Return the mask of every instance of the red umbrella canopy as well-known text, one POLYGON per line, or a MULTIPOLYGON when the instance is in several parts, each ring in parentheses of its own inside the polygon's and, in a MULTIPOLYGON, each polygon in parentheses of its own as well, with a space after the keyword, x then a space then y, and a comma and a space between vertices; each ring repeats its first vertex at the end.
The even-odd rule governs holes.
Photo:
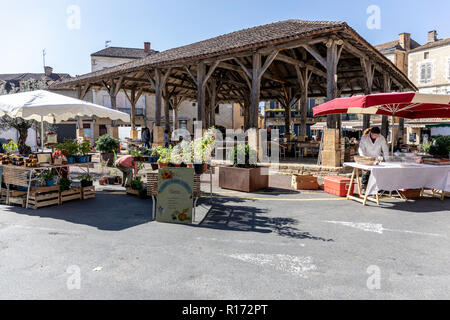
POLYGON ((314 117, 335 114, 367 114, 393 116, 410 119, 433 118, 445 118, 450 117, 450 95, 444 95, 424 94, 412 92, 404 93, 386 93, 335 99, 314 108, 314 117))

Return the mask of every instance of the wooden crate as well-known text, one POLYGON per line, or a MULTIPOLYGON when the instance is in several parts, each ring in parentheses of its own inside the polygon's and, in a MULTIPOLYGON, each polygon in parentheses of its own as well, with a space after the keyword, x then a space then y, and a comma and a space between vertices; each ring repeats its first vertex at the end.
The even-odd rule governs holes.
POLYGON ((95 198, 96 194, 95 193, 95 187, 93 186, 89 186, 91 187, 86 187, 81 189, 82 197, 83 200, 91 199, 95 198))
POLYGON ((319 186, 317 177, 315 177, 312 175, 301 175, 293 174, 292 179, 292 188, 296 190, 319 190, 319 186))
POLYGON ((131 188, 126 188, 126 192, 128 195, 139 196, 139 191, 137 190, 135 190, 131 188))
POLYGON ((71 189, 66 191, 60 192, 59 200, 59 204, 62 204, 69 201, 76 200, 81 200, 82 198, 81 188, 71 188, 71 189))
POLYGON ((43 207, 51 206, 60 204, 60 186, 54 186, 52 187, 32 187, 30 192, 29 201, 29 207, 36 210, 43 207))

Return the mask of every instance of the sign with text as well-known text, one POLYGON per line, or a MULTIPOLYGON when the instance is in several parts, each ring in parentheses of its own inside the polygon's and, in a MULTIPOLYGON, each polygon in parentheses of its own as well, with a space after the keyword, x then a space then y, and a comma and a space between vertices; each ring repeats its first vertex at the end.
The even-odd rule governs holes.
POLYGON ((159 222, 186 224, 192 224, 193 220, 192 214, 193 202, 194 169, 190 168, 165 168, 159 170, 156 220, 159 222))

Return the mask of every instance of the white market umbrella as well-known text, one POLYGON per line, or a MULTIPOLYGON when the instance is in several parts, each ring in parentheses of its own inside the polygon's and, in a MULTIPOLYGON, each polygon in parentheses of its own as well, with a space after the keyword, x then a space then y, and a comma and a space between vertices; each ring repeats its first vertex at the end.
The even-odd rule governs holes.
POLYGON ((43 125, 44 121, 50 123, 58 123, 79 117, 91 117, 95 116, 101 118, 107 118, 111 120, 120 120, 127 123, 130 123, 130 115, 122 112, 98 105, 81 100, 65 96, 42 90, 35 91, 6 95, 0 96, 0 117, 6 115, 12 118, 22 118, 26 120, 33 120, 41 122, 41 146, 43 149, 43 125))

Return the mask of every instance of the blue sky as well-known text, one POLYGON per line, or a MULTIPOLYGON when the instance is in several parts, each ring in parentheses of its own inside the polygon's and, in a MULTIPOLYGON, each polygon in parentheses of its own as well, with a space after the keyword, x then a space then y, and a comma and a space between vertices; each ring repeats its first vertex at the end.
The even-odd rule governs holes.
POLYGON ((394 40, 402 32, 409 32, 415 40, 421 43, 426 42, 428 31, 436 29, 440 38, 450 37, 450 0, 429 0, 425 1, 409 0, 323 0, 319 1, 301 0, 268 1, 264 0, 231 0, 225 1, 203 0, 182 0, 172 1, 150 0, 11 0, 0 0, 0 21, 2 26, 0 52, 0 73, 42 72, 42 49, 47 49, 46 64, 54 67, 54 71, 74 75, 90 72, 90 54, 103 48, 106 40, 111 40, 113 46, 132 47, 143 47, 143 41, 150 41, 154 49, 163 50, 205 39, 241 29, 287 19, 322 20, 345 21, 371 43, 376 44, 394 40), (381 28, 377 30, 367 28, 367 8, 372 5, 379 6, 381 15, 381 28), (68 13, 69 6, 77 6, 80 10, 79 21, 74 11, 68 13), (74 23, 75 28, 68 28, 68 21, 74 23))

